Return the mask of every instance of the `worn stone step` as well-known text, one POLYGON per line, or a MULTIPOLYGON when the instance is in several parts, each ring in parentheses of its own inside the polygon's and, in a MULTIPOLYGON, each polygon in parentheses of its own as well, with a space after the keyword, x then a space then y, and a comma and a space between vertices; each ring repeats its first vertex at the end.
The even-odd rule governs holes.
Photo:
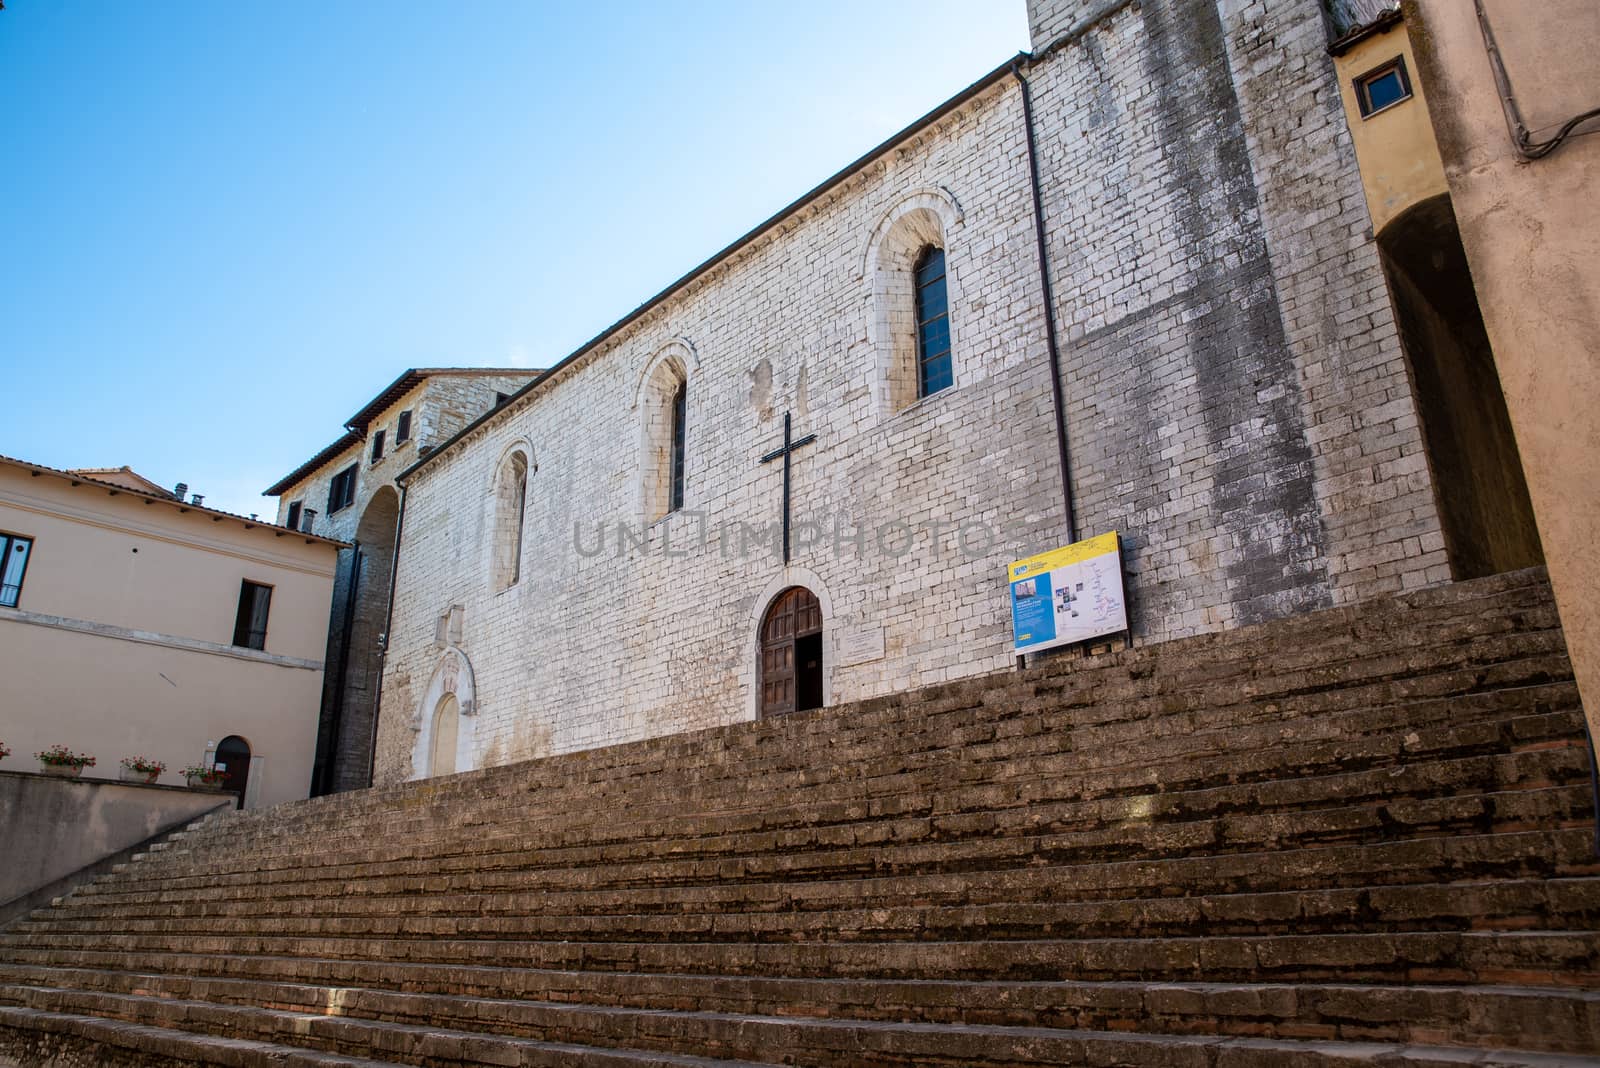
POLYGON ((449 964, 492 964, 513 967, 829 977, 876 976, 906 979, 1036 979, 1210 981, 1411 981, 1593 987, 1600 984, 1600 932, 1588 931, 1447 931, 1153 938, 826 943, 600 942, 488 939, 288 937, 265 935, 58 934, 33 947, 43 950, 31 963, 74 964, 73 951, 108 951, 129 954, 191 952, 384 960, 449 964))
POLYGON ((422 967, 384 962, 302 961, 277 958, 208 958, 186 955, 175 959, 167 972, 130 972, 0 965, 3 982, 320 1011, 336 1000, 342 1013, 406 1019, 406 1011, 386 1007, 384 997, 395 992, 643 1009, 770 1015, 807 1015, 890 1021, 1204 1034, 1472 1045, 1512 1045, 1532 1051, 1590 1053, 1600 1047, 1600 992, 1507 986, 1462 987, 1338 984, 1284 984, 887 981, 545 971, 472 967, 422 967))
MULTIPOLYGON (((43 988, 11 988, 31 1003, 79 1005, 97 1013, 187 1030, 220 1030, 335 1050, 350 1049, 377 1052, 404 1063, 550 1063, 526 1058, 529 1043, 545 1051, 575 1031, 592 1039, 576 1048, 576 1063, 606 1063, 588 1060, 601 1042, 626 1042, 635 1047, 665 1051, 689 1045, 736 1057, 742 1052, 818 1065, 1050 1065, 1091 1063, 1105 1065, 1237 1065, 1274 1063, 1341 1064, 1357 1058, 1369 1064, 1538 1064, 1530 1054, 1485 1054, 1477 1050, 1379 1044, 1138 1034, 967 1024, 938 1024, 660 1010, 651 1011, 518 1002, 501 999, 460 999, 467 1022, 494 1027, 494 1034, 382 1020, 145 997, 54 991, 43 988)), ((380 997, 396 1012, 412 1002, 425 1018, 440 1005, 440 998, 389 993, 380 997)), ((1600 1059, 1578 1058, 1572 1065, 1598 1064, 1600 1059)))
POLYGON ((188 1065, 219 1065, 237 1068, 271 1065, 286 1068, 393 1068, 396 1062, 349 1056, 243 1039, 192 1033, 113 1019, 38 1010, 15 1005, 0 1004, 0 1058, 12 1058, 8 1063, 91 1064, 99 1068, 148 1068, 153 1062, 188 1065))
POLYGON ((327 907, 282 916, 179 916, 160 918, 117 918, 103 922, 58 920, 29 927, 35 947, 61 934, 184 935, 260 934, 270 936, 404 938, 511 938, 674 942, 889 941, 975 938, 1038 939, 1058 937, 1131 938, 1202 935, 1346 933, 1384 931, 1600 928, 1600 878, 1244 894, 1204 895, 1063 903, 938 906, 916 904, 830 910, 742 910, 737 904, 667 912, 562 914, 525 897, 516 911, 474 897, 369 902, 374 909, 342 908, 339 902, 316 903, 327 907))
MULTIPOLYGON (((1181 886, 1186 894, 1292 891, 1365 890, 1370 893, 1443 879, 1464 881, 1543 879, 1600 874, 1588 829, 1442 837, 1360 846, 1336 846, 1288 852, 1230 854, 1072 866, 1030 866, 999 871, 970 871, 848 879, 733 883, 723 880, 669 884, 659 866, 641 866, 635 886, 595 889, 584 872, 466 872, 451 878, 435 875, 386 879, 368 889, 404 901, 453 892, 487 910, 494 901, 525 902, 533 907, 586 911, 651 912, 684 907, 796 911, 904 904, 907 900, 948 905, 1123 899, 1164 895, 1181 886)), ((253 899, 305 903, 313 911, 346 894, 349 885, 333 880, 291 888, 302 896, 264 889, 253 899)), ((24 929, 0 936, 0 945, 23 946, 24 929)), ((193 906, 166 902, 158 894, 151 900, 158 910, 193 906)))
POLYGON ((441 1052, 451 1055, 450 1063, 553 1068, 569 1065, 624 1068, 762 1068, 770 1062, 735 1061, 667 1053, 611 1049, 373 1021, 343 1025, 337 1018, 269 1010, 216 1010, 211 1015, 235 1026, 214 1034, 186 1019, 174 1021, 157 998, 119 998, 118 1011, 84 1015, 0 1003, 0 1051, 13 1044, 33 1054, 41 1045, 53 1056, 75 1053, 91 1056, 96 1067, 123 1064, 145 1068, 153 1057, 177 1064, 217 1064, 240 1068, 366 1068, 428 1063, 441 1052), (341 1053, 340 1049, 388 1053, 393 1061, 341 1053), (278 1041, 233 1037, 245 1033, 273 1036, 278 1041), (169 1026, 140 1022, 144 1018, 168 1020, 169 1026))

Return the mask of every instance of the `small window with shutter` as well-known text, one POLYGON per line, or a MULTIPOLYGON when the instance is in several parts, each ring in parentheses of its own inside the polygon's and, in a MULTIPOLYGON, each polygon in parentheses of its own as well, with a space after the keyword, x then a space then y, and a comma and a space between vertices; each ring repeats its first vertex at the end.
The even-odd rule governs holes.
POLYGON ((272 587, 243 579, 237 611, 233 645, 256 650, 264 650, 272 587))
POLYGON ((395 442, 397 446, 408 441, 411 435, 412 410, 405 410, 400 413, 397 421, 395 442))
POLYGON ((289 503, 285 526, 293 530, 299 530, 302 507, 302 502, 298 501, 289 503))

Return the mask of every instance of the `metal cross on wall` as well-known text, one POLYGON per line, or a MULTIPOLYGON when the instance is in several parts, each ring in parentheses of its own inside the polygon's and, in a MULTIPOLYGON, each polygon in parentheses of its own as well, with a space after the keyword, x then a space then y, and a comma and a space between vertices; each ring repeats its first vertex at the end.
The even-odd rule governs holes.
POLYGON ((797 440, 791 440, 791 414, 786 411, 784 417, 784 437, 782 446, 762 456, 759 462, 764 464, 782 457, 783 464, 782 507, 782 538, 783 560, 786 566, 790 561, 791 456, 793 452, 803 446, 813 443, 817 436, 813 433, 797 440))

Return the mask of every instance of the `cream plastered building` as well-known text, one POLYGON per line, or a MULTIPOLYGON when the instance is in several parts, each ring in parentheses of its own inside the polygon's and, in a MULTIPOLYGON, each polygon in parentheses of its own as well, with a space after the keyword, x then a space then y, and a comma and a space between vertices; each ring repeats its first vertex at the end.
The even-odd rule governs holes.
POLYGON ((195 505, 122 468, 76 473, 0 457, 0 672, 0 739, 12 751, 4 766, 16 771, 38 768, 33 754, 58 743, 97 759, 88 775, 117 778, 122 757, 146 756, 167 764, 161 783, 182 785, 184 765, 224 763, 247 808, 307 797, 311 779, 330 599, 339 542, 195 505))
MULTIPOLYGON (((1449 407, 1455 384, 1418 376, 1402 333, 1330 43, 1338 37, 1319 0, 1034 0, 1032 52, 1013 58, 743 236, 398 475, 406 492, 376 749, 377 781, 424 777, 844 701, 1004 668, 1014 663, 1006 563, 1109 530, 1121 533, 1133 641, 1153 643, 1506 568, 1526 543, 1503 544, 1450 428, 1430 433, 1422 413, 1449 407), (929 389, 921 366, 948 335, 948 360, 929 389), (789 431, 789 491, 779 454, 789 431)), ((1469 442, 1491 470, 1504 454, 1469 442)))
POLYGON ((1481 0, 1408 0, 1404 9, 1459 231, 1524 468, 1534 515, 1592 733, 1600 737, 1600 570, 1594 565, 1600 516, 1600 231, 1594 204, 1600 201, 1600 65, 1600 5, 1590 0, 1481 0))
POLYGON ((371 779, 375 715, 401 502, 394 476, 527 383, 539 372, 527 368, 412 368, 402 373, 346 421, 341 436, 264 492, 276 499, 279 524, 316 532, 349 544, 341 551, 327 624, 326 673, 322 692, 312 792, 316 795, 369 786, 371 779))

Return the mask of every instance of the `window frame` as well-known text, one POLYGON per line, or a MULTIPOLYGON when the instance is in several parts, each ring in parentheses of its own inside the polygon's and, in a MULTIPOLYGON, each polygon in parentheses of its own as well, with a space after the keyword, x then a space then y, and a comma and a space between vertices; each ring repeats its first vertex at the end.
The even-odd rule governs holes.
POLYGON ((32 536, 4 532, 0 532, 0 607, 16 608, 20 607, 20 601, 35 540, 32 536), (5 591, 8 587, 4 580, 8 562, 18 543, 26 545, 20 573, 15 584, 15 591, 7 602, 5 591))
POLYGON ((687 397, 687 379, 679 382, 673 394, 671 412, 668 502, 667 515, 684 509, 685 492, 687 397))
POLYGON ((385 454, 386 429, 379 429, 372 434, 372 445, 369 462, 375 465, 383 459, 385 454))
POLYGON ((1414 97, 1414 92, 1405 61, 1404 55, 1398 55, 1354 78, 1352 82, 1360 115, 1365 120, 1399 105, 1414 97), (1391 72, 1397 75, 1402 92, 1401 96, 1381 106, 1374 107, 1370 93, 1370 86, 1391 72))
POLYGON ((290 530, 299 530, 303 506, 303 501, 297 500, 288 503, 285 525, 290 530))
POLYGON ((253 581, 247 578, 241 580, 232 645, 239 648, 245 648, 264 652, 269 626, 272 596, 274 589, 272 585, 253 581), (264 604, 261 610, 261 626, 258 632, 255 627, 256 605, 263 600, 260 594, 264 594, 264 604), (252 594, 247 601, 247 594, 252 594))
POLYGON ((355 499, 359 469, 359 461, 334 474, 330 482, 327 514, 330 516, 353 504, 355 499))
POLYGON ((395 447, 397 448, 411 440, 411 428, 413 413, 411 409, 401 411, 397 417, 395 447))
POLYGON ((949 320, 948 261, 947 251, 940 246, 929 244, 917 255, 912 268, 913 314, 917 385, 917 400, 922 400, 954 387, 953 341, 949 320), (925 331, 930 325, 942 320, 945 336, 945 348, 930 356, 926 350, 927 342, 925 331), (941 302, 940 311, 925 318, 925 292, 931 289, 937 284, 941 302), (937 388, 929 389, 929 366, 943 361, 945 382, 937 388), (920 280, 926 266, 936 254, 939 261, 939 273, 937 277, 925 283, 920 280))

